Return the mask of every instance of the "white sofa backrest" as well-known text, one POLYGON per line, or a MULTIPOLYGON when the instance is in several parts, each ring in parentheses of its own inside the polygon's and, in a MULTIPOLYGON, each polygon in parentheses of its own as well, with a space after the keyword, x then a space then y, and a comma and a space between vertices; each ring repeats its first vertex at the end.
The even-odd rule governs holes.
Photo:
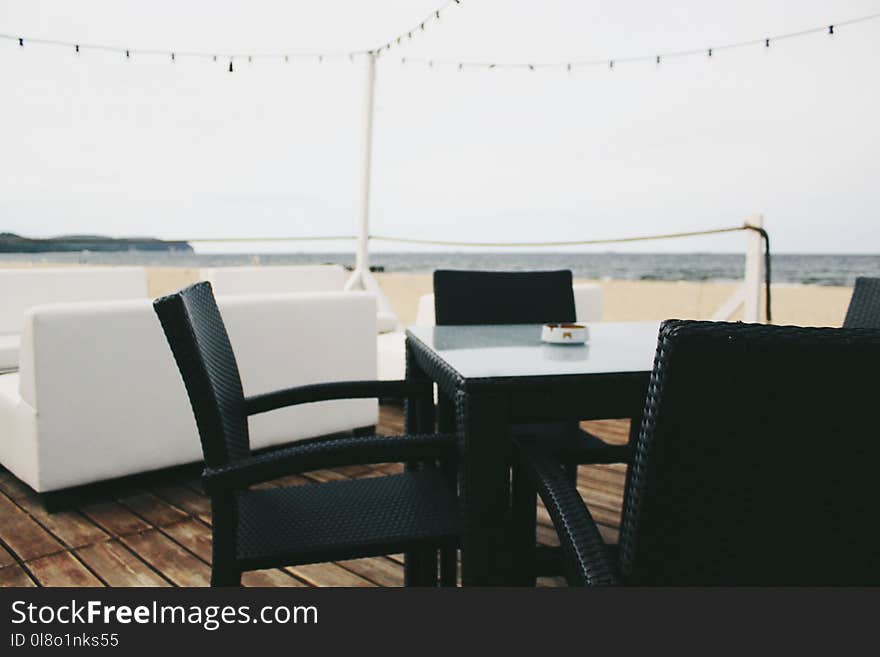
POLYGON ((46 268, 0 269, 0 334, 20 333, 25 311, 34 305, 88 301, 100 301, 147 298, 147 282, 145 269, 138 267, 93 268, 89 267, 66 267, 46 268))
MULTIPOLYGON (((36 410, 39 438, 40 487, 49 489, 201 460, 196 426, 182 381, 150 300, 141 300, 37 306, 29 310, 22 338, 19 387, 22 399, 36 410), (93 459, 92 473, 64 472, 64 462, 93 459)), ((362 291, 217 298, 232 343, 246 396, 315 382, 376 379, 376 297, 362 291)), ((304 405, 251 417, 251 447, 258 448, 376 423, 376 400, 347 400, 304 405)))
MULTIPOLYGON (((576 308, 576 320, 580 322, 596 322, 601 320, 602 306, 602 290, 599 284, 585 284, 573 284, 573 290, 576 308)), ((435 324, 435 306, 433 293, 420 297, 417 310, 416 325, 425 325, 429 326, 435 324)))
POLYGON ((346 272, 343 267, 336 265, 306 265, 302 266, 253 266, 208 268, 200 270, 200 279, 211 282, 215 295, 287 294, 305 292, 335 292, 344 290, 346 272))

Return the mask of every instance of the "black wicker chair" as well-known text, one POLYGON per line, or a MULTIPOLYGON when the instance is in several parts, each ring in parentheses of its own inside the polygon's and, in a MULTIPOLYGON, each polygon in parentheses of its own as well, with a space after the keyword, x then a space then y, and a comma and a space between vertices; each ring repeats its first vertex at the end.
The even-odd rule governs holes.
MULTIPOLYGON (((213 547, 212 586, 239 585, 242 571, 402 552, 407 552, 406 585, 437 585, 437 550, 453 551, 458 545, 457 501, 454 491, 455 438, 427 433, 434 424, 431 386, 402 381, 361 381, 310 385, 245 398, 235 358, 209 283, 199 283, 153 302, 183 378, 198 427, 205 460, 202 482, 212 501, 213 547), (248 416, 296 404, 335 399, 381 397, 402 397, 418 408, 406 432, 428 429, 422 434, 397 437, 366 436, 319 439, 257 454, 249 450, 248 416), (402 461, 411 465, 404 474, 319 484, 259 489, 248 487, 289 474, 350 464, 402 461)), ((455 585, 455 574, 444 563, 443 584, 455 585)))
POLYGON ((626 487, 619 544, 615 549, 604 544, 586 506, 567 480, 557 460, 526 445, 521 451, 523 465, 548 509, 564 548, 567 580, 574 585, 880 585, 880 527, 877 522, 880 491, 876 485, 880 440, 876 415, 877 373, 880 369, 880 329, 818 329, 671 320, 662 327, 642 425, 626 487))
POLYGON ((876 278, 860 277, 856 279, 853 292, 844 322, 844 328, 869 328, 880 329, 880 279, 876 278))

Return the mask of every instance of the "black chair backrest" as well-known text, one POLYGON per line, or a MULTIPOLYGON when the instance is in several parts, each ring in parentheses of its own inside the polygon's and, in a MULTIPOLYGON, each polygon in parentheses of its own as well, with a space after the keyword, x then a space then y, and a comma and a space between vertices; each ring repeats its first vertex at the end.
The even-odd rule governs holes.
POLYGON ((236 360, 209 282, 201 282, 154 301, 154 306, 182 376, 196 420, 206 464, 210 466, 219 466, 247 455, 250 451, 247 418, 244 406, 244 395, 236 360))
POLYGON ((576 320, 571 271, 501 272, 487 271, 436 270, 434 274, 435 320, 437 325, 514 324, 558 322, 572 322, 576 320))
POLYGON ((876 412, 880 366, 880 330, 820 329, 670 320, 662 326, 640 434, 626 487, 620 539, 620 568, 626 583, 646 585, 875 585, 880 584, 880 485, 880 427, 876 412))
POLYGON ((871 328, 880 329, 880 278, 858 277, 856 282, 844 322, 844 328, 871 328))

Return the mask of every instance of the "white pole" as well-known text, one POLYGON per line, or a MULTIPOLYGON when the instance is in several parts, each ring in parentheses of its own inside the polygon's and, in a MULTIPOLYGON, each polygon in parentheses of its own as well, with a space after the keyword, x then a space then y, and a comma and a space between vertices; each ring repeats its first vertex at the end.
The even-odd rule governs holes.
POLYGON ((361 221, 356 250, 355 269, 346 285, 346 289, 365 288, 365 278, 369 271, 369 233, 371 177, 373 125, 375 80, 375 55, 371 51, 367 56, 366 86, 364 108, 363 139, 363 158, 361 178, 361 221))
MULTIPOLYGON (((746 258, 745 268, 743 318, 744 322, 762 322, 762 292, 764 273, 763 239, 760 233, 756 231, 747 231, 746 258)), ((746 224, 760 228, 763 228, 763 215, 759 214, 752 216, 746 224)))

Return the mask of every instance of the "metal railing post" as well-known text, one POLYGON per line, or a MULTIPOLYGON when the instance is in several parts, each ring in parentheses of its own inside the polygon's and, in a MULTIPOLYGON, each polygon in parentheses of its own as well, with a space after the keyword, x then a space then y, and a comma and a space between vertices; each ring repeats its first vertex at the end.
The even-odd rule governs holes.
MULTIPOLYGON (((762 305, 762 288, 764 280, 764 261, 762 236, 758 231, 748 230, 746 234, 746 258, 745 262, 743 320, 747 322, 761 322, 763 318, 762 305)), ((747 220, 746 225, 763 228, 763 215, 757 214, 747 220)))

